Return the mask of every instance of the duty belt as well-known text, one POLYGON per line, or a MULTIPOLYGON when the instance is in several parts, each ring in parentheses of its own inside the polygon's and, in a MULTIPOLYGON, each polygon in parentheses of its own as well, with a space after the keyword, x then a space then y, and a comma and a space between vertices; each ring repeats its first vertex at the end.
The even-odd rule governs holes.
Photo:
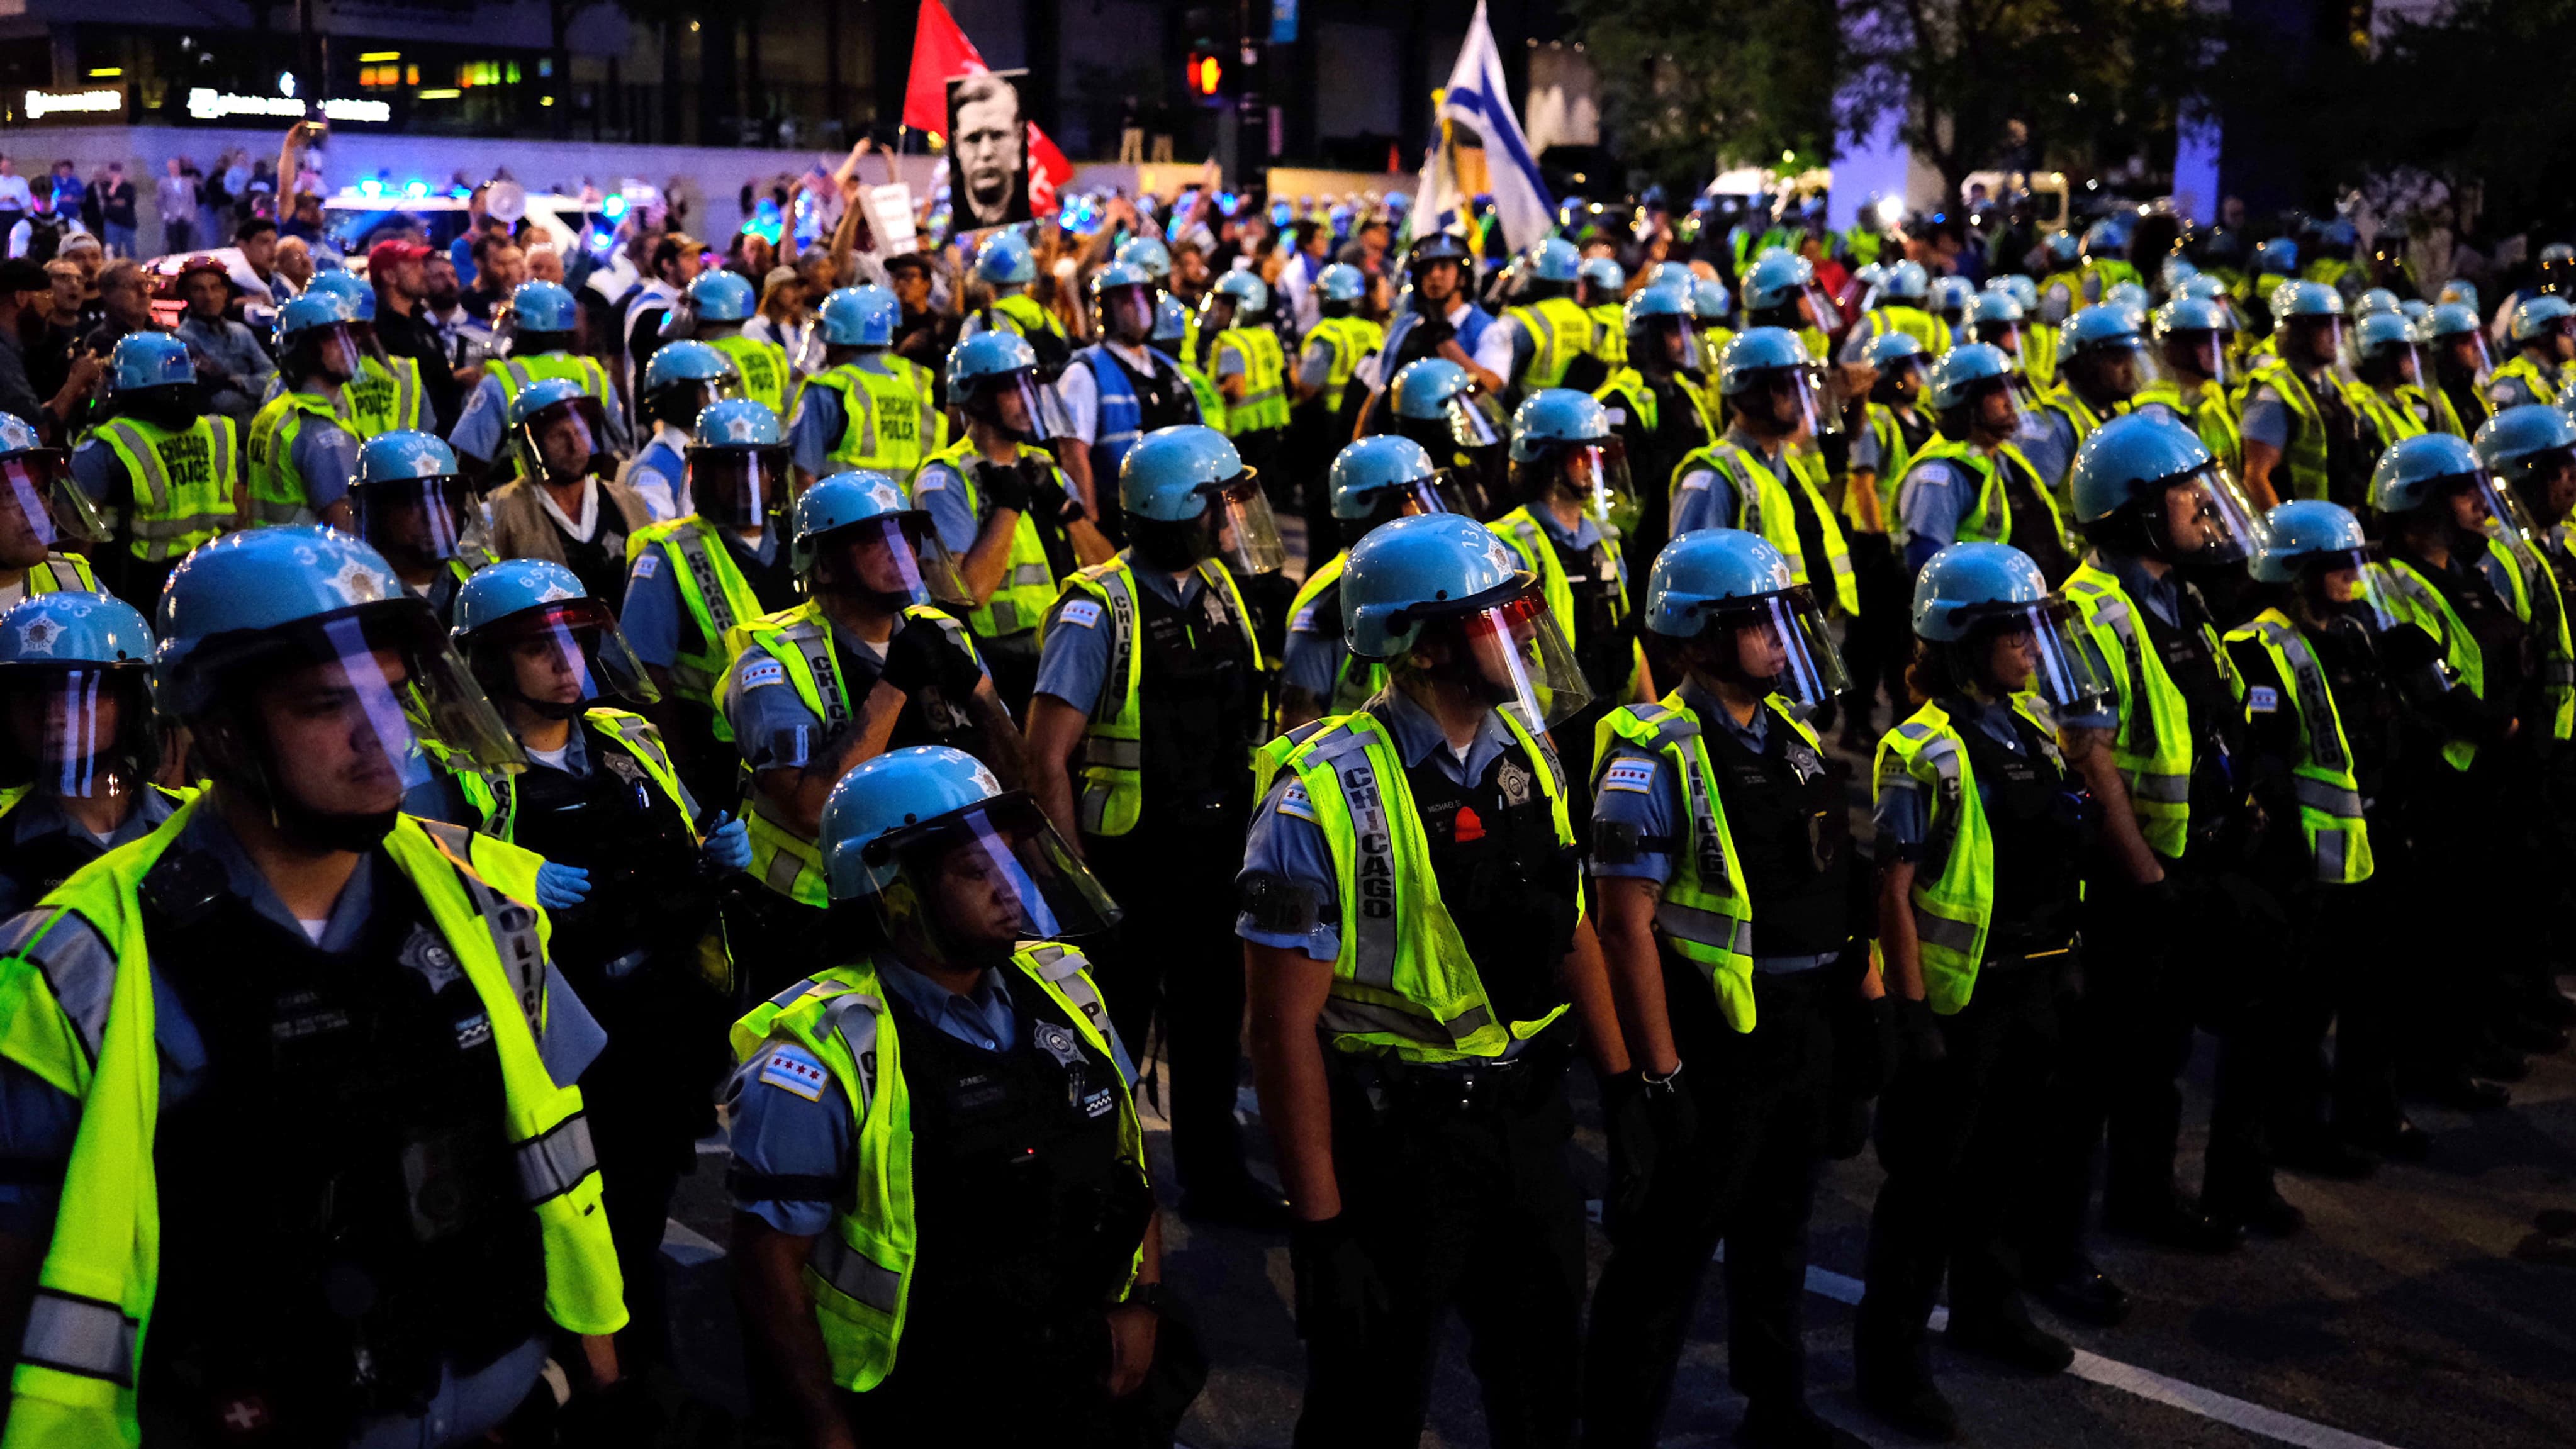
POLYGON ((1436 1113, 1476 1113, 1533 1105, 1559 1086, 1570 1054, 1559 1033, 1550 1030, 1520 1044, 1517 1056, 1433 1063, 1407 1061, 1390 1053, 1371 1055, 1326 1050, 1330 1070, 1344 1074, 1364 1089, 1373 1107, 1393 1106, 1436 1113))

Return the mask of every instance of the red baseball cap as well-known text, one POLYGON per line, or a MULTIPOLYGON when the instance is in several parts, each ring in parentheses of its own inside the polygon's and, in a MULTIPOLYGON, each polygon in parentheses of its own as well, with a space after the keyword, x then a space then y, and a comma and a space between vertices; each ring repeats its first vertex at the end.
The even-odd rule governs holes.
POLYGON ((370 248, 368 254, 368 265, 371 274, 388 265, 404 261, 425 259, 433 254, 433 249, 424 243, 415 240, 397 238, 379 241, 370 248))

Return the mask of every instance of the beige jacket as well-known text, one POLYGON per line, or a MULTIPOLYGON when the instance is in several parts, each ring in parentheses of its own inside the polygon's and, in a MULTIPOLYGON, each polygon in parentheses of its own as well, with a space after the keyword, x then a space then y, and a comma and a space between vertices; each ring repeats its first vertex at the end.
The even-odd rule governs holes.
MULTIPOLYGON (((555 526, 543 508, 534 485, 523 476, 496 490, 489 498, 492 552, 500 559, 531 558, 566 563, 555 526)), ((601 494, 600 508, 615 511, 615 517, 602 516, 600 526, 630 537, 653 521, 651 511, 633 490, 608 478, 595 479, 601 494)))

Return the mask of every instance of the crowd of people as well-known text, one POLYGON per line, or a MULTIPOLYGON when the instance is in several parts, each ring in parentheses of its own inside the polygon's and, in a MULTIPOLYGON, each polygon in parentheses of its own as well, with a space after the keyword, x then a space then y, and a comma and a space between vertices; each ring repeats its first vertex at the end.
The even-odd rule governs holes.
POLYGON ((2408 1102, 2490 1111, 2572 1019, 2549 910, 2471 912, 2437 969, 2387 948, 2428 899, 2559 900, 2576 731, 2572 250, 2552 246, 2493 334, 2471 286, 2368 261, 2328 226, 2263 239, 2126 215, 2042 238, 1973 284, 1956 234, 1661 216, 1502 249, 1497 225, 1411 227, 1397 203, 1238 199, 1213 188, 888 256, 856 204, 819 237, 741 235, 721 256, 651 213, 557 251, 477 204, 453 249, 386 235, 354 270, 238 223, 247 268, 190 261, 176 329, 155 323, 141 273, 92 249, 0 267, 0 995, 0 1333, 18 1333, 10 1443, 643 1443, 672 1345, 660 1245, 677 1181, 721 1116, 754 1418, 789 1443, 1168 1443, 1209 1372, 1191 1306, 1163 1284, 1161 1213, 1287 1239, 1307 1371, 1299 1444, 1413 1444, 1448 1313, 1462 1316, 1495 1443, 1651 1445, 1719 1245, 1743 1444, 1857 1445, 1807 1406, 1800 1304, 1819 1165, 1874 1148, 1883 1169, 1854 1341, 1862 1405, 1914 1437, 1957 1436, 1926 1330, 1946 1282, 1946 1350, 2054 1374, 2074 1355, 2029 1309, 2117 1325, 2130 1300, 2088 1252, 2094 1228, 2202 1255, 2303 1230, 2276 1172, 2350 1180, 2430 1150, 2408 1102), (2201 1188, 2177 1175, 2184 1063, 2205 1031, 2219 1063, 2201 1188), (1609 1138, 1608 1181, 1582 1184, 1568 1158, 1578 1056, 1609 1138), (1154 1183, 1137 1102, 1149 1076, 1171 1123, 1172 1192, 1154 1183), (1586 1309, 1585 1198, 1598 1195, 1611 1252, 1586 1309), (1249 1079, 1275 1185, 1235 1110, 1249 1079))

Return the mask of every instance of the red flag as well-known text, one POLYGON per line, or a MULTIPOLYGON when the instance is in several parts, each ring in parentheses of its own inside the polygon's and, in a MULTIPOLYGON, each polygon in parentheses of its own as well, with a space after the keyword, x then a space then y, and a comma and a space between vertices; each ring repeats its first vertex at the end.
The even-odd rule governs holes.
MULTIPOLYGON (((989 68, 940 0, 922 0, 906 91, 902 125, 944 139, 947 120, 946 84, 956 77, 983 73, 989 68)), ((1027 123, 1030 198, 1033 216, 1051 216, 1058 210, 1058 192, 1074 178, 1073 165, 1036 123, 1027 123)))

